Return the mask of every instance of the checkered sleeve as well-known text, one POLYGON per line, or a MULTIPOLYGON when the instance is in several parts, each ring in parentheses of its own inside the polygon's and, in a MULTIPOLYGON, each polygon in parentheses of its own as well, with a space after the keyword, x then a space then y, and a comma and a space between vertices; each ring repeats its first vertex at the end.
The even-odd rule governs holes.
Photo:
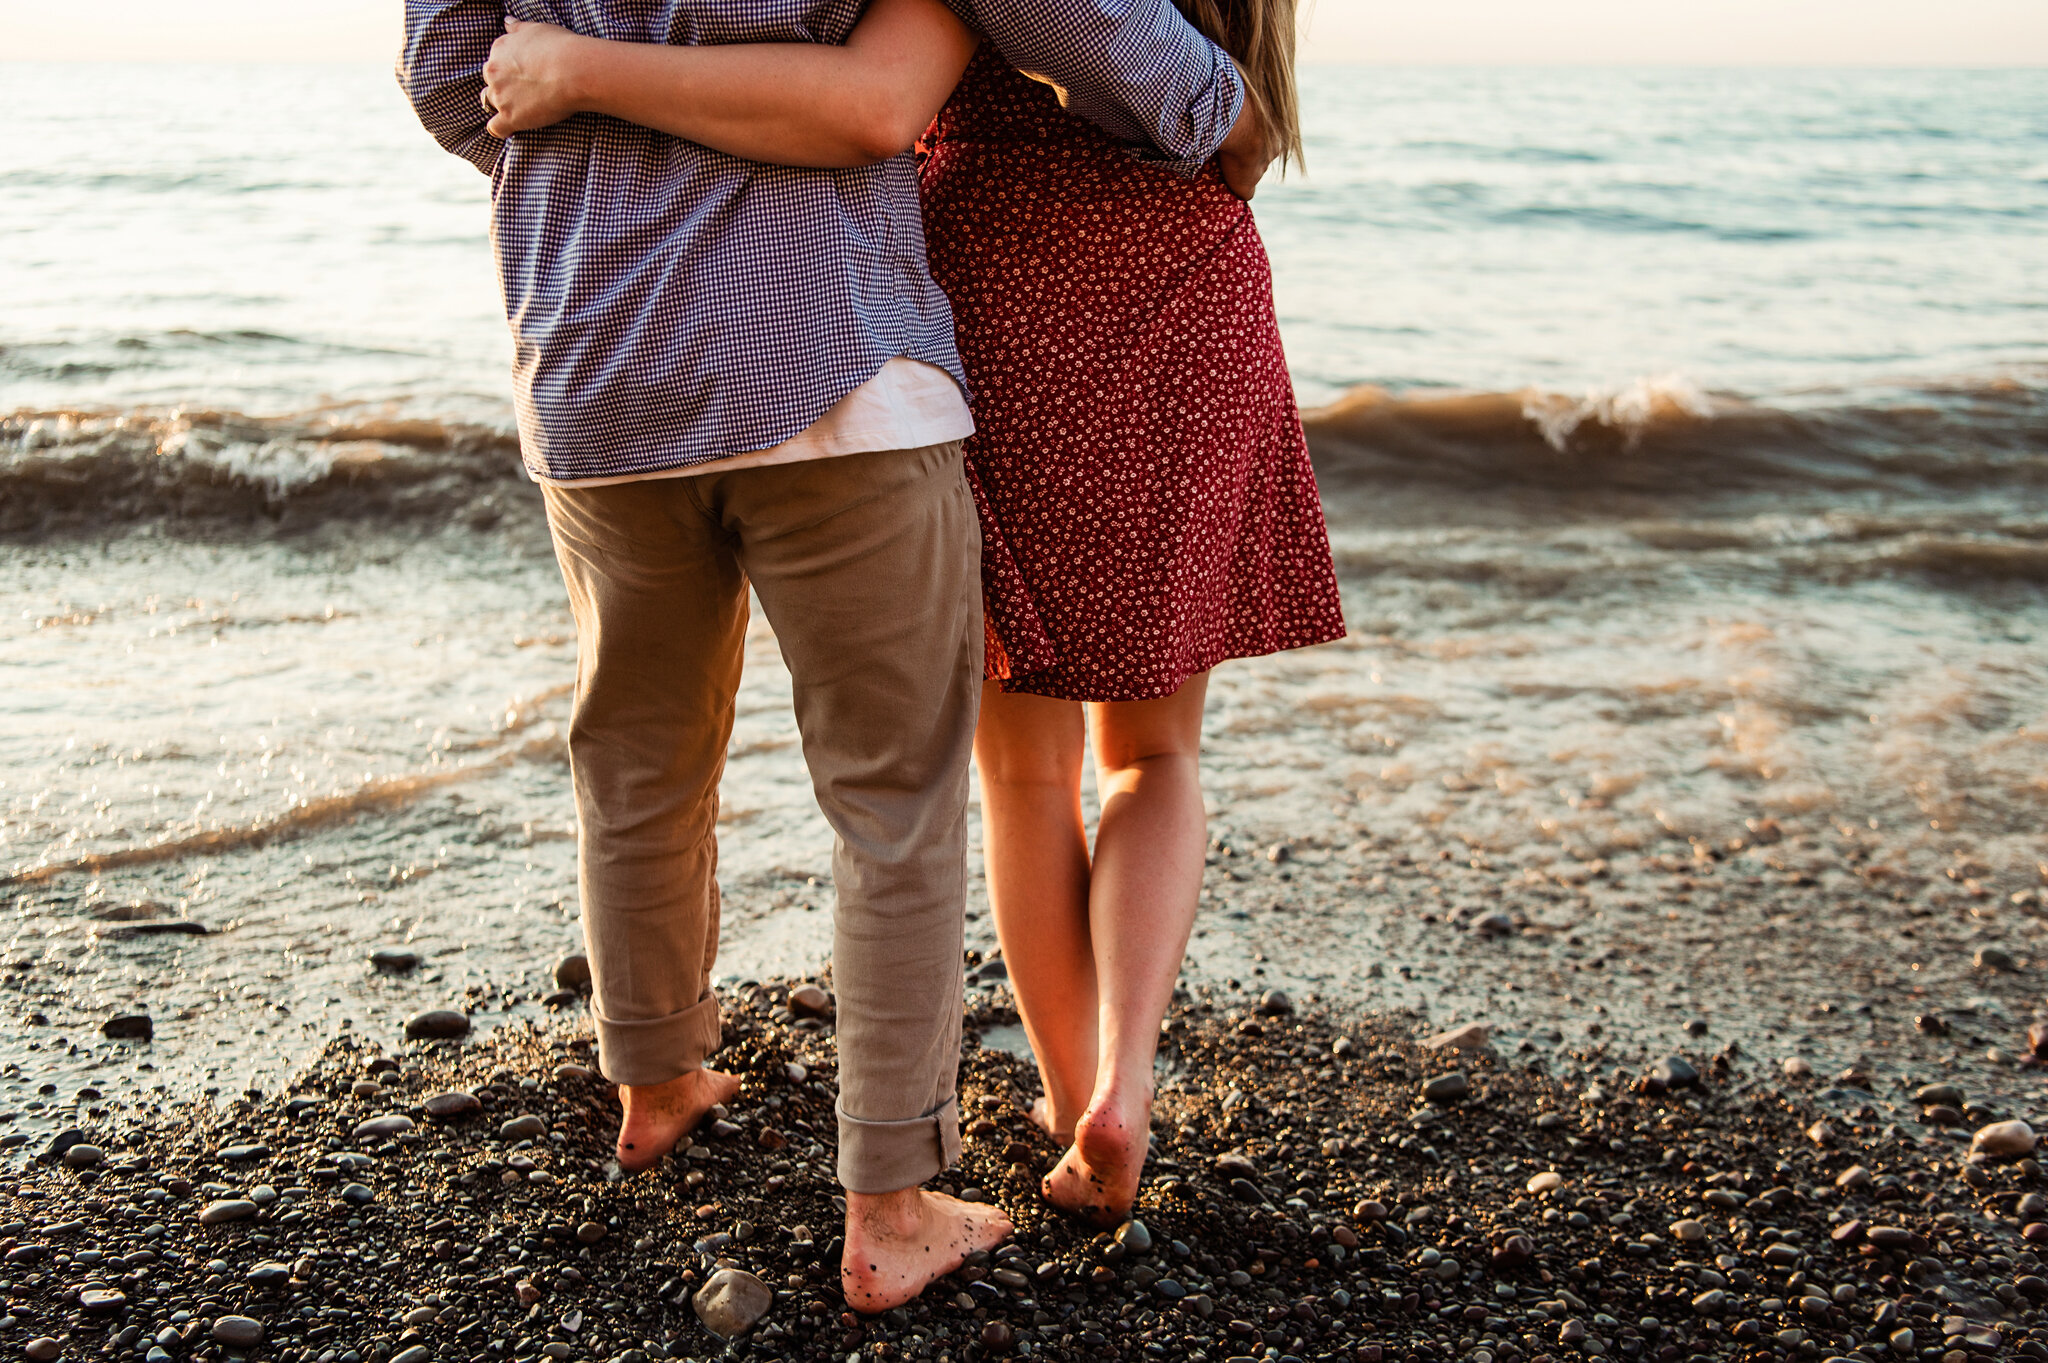
POLYGON ((504 32, 503 0, 406 0, 404 46, 396 65, 397 80, 421 122, 443 148, 473 163, 486 175, 494 173, 505 143, 485 130, 490 117, 480 105, 484 83, 481 73, 495 39, 504 32))
POLYGON ((1224 141, 1240 113, 1246 93, 1231 56, 1196 30, 1170 0, 945 0, 966 23, 980 31, 1015 68, 1056 86, 1066 107, 1129 145, 1134 155, 1189 177, 1196 175, 1224 141))

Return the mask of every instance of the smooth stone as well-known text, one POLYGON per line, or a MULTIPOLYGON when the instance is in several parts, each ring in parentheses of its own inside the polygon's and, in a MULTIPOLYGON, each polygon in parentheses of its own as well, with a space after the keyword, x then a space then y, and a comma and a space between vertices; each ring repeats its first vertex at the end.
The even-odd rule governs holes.
POLYGON ((1436 1034, 1426 1039, 1421 1043, 1424 1048, 1434 1050, 1453 1050, 1463 1052, 1474 1052, 1484 1050, 1489 1044, 1489 1031, 1484 1023, 1473 1022, 1461 1025, 1436 1034))
POLYGON ((597 1079, 596 1071, 587 1066, 572 1062, 567 1062, 557 1066, 553 1072, 553 1078, 558 1082, 567 1082, 597 1079))
POLYGON ((2000 948, 1987 946, 1979 948, 1974 954, 1973 963, 1976 969, 2005 973, 2017 971, 2018 965, 2015 959, 2008 953, 2000 948))
POLYGON ((421 958, 417 952, 400 948, 381 948, 371 953, 368 959, 373 968, 381 972, 398 974, 412 971, 420 964, 421 958))
POLYGON ((773 1293, 766 1283, 751 1273, 735 1268, 723 1268, 714 1273, 692 1298, 692 1305, 696 1315, 708 1330, 723 1339, 733 1339, 749 1330, 764 1317, 773 1301, 773 1293))
POLYGON ((23 1348, 24 1355, 35 1363, 48 1363, 60 1357, 63 1351, 61 1343, 56 1339, 43 1335, 29 1341, 23 1348))
POLYGON ((239 1349, 249 1349, 262 1341, 264 1334, 263 1326, 252 1318, 238 1315, 225 1315, 214 1320, 209 1333, 212 1339, 230 1348, 239 1349))
POLYGON ((1441 1104, 1455 1101, 1465 1098, 1471 1092, 1468 1077, 1460 1071, 1431 1078, 1423 1087, 1422 1096, 1428 1102, 1441 1104))
POLYGON ((431 1351, 424 1345, 416 1345, 407 1348, 392 1358, 391 1363, 426 1363, 431 1357, 431 1351))
POLYGON ((357 1205, 365 1205, 374 1200, 375 1194, 368 1186, 358 1182, 353 1182, 346 1185, 341 1191, 340 1195, 344 1201, 357 1205))
POLYGON ((587 954, 573 953, 564 956, 554 966, 553 979, 558 988, 577 991, 589 990, 592 982, 592 973, 587 954))
POLYGON ((1294 1012, 1294 1005, 1290 997, 1283 991, 1273 990, 1266 992, 1259 1000, 1257 1011, 1260 1015, 1272 1017, 1287 1016, 1294 1012))
POLYGON ((1149 1230, 1142 1221, 1132 1219, 1124 1222, 1115 1232, 1115 1240, 1133 1254, 1146 1254, 1153 1248, 1153 1240, 1149 1230))
POLYGON ((1527 1192, 1536 1195, 1545 1195, 1559 1189, 1565 1183, 1562 1175, 1552 1170, 1533 1175, 1526 1184, 1527 1192))
POLYGON ((831 995, 817 985, 803 985, 791 991, 788 997, 788 1007, 798 1018, 830 1019, 834 1013, 834 1003, 831 995))
POLYGON ((1508 914, 1501 912, 1494 912, 1483 915, 1473 922, 1473 930, 1483 937, 1493 938, 1513 935, 1517 930, 1514 919, 1508 914))
POLYGON ((1813 1073, 1811 1063, 1800 1057, 1789 1057, 1782 1062, 1782 1070, 1788 1078, 1798 1079, 1811 1077, 1813 1073))
POLYGON ((1696 1068, 1680 1057, 1668 1057, 1653 1066, 1649 1077, 1653 1083, 1667 1089, 1693 1087, 1698 1084, 1699 1074, 1696 1068))
POLYGON ((1864 1233, 1869 1243, 1880 1248, 1893 1249, 1908 1248, 1914 1241, 1914 1234, 1909 1228, 1894 1226, 1870 1226, 1864 1233))
POLYGON ((245 1282, 253 1286, 264 1287, 278 1286, 288 1282, 292 1274, 291 1268, 280 1261, 266 1261, 257 1264, 251 1268, 245 1276, 245 1282))
POLYGON ((1835 1179, 1836 1186, 1846 1191, 1854 1191, 1869 1186, 1873 1181, 1871 1173, 1864 1165, 1856 1164, 1843 1171, 1835 1179))
POLYGON ((522 1114, 508 1120, 501 1125, 499 1132, 501 1138, 508 1141, 539 1138, 547 1134, 547 1126, 543 1119, 533 1114, 522 1114))
POLYGON ((357 1124, 353 1130, 353 1138, 358 1142, 384 1138, 413 1131, 416 1125, 411 1118, 403 1114, 390 1113, 371 1117, 357 1124))
POLYGON ((1690 1219, 1680 1219, 1669 1226, 1670 1233, 1677 1240, 1688 1243, 1695 1243, 1703 1241, 1708 1237, 1709 1232, 1707 1227, 1699 1221, 1690 1219))
POLYGON ((1960 1110, 1965 1104, 1966 1093, 1959 1086, 1943 1083, 1931 1083, 1916 1090, 1915 1101, 1920 1107, 1944 1106, 1960 1110))
POLYGON ((594 1244, 603 1239, 606 1233, 606 1227, 599 1223, 587 1221, 578 1225, 575 1232, 577 1240, 585 1244, 594 1244))
POLYGON ((1989 1124, 1979 1129, 1972 1138, 1971 1151, 1973 1155, 1981 1155, 1991 1158, 2015 1158, 2033 1153, 2037 1143, 2036 1133, 2025 1121, 2011 1120, 1989 1124))
POLYGON ((211 1226, 247 1219, 256 1215, 259 1209, 254 1202, 244 1199, 221 1199, 210 1203, 199 1212, 198 1219, 201 1225, 211 1226))
POLYGON ((120 1014, 107 1019, 101 1026, 102 1035, 112 1039, 124 1039, 148 1041, 153 1039, 153 1020, 148 1014, 120 1014))
POLYGON ((127 1305, 127 1296, 121 1291, 108 1289, 87 1289, 80 1292, 78 1302, 80 1308, 90 1313, 108 1312, 120 1310, 127 1305))
POLYGON ((428 1117, 438 1120, 451 1120, 472 1114, 482 1109, 481 1101, 473 1094, 462 1090, 454 1090, 433 1095, 424 1101, 421 1107, 428 1117))
POLYGON ((1216 1158, 1213 1167, 1218 1177, 1227 1180, 1255 1180, 1258 1176, 1258 1169, 1252 1161, 1241 1154, 1227 1153, 1216 1158))
POLYGON ((1710 1289, 1695 1296, 1691 1303, 1693 1310, 1699 1315, 1717 1315, 1726 1309, 1729 1299, 1728 1293, 1720 1289, 1710 1289))
POLYGON ((1015 1332, 1013 1327, 1006 1322, 998 1320, 991 1320, 984 1325, 980 1333, 981 1344, 986 1349, 999 1352, 1009 1350, 1015 1343, 1015 1332))
POLYGON ((471 1022, 468 1016, 460 1011, 448 1009, 437 1009, 420 1012, 407 1019, 403 1029, 407 1039, 450 1039, 464 1037, 471 1031, 471 1022))
POLYGON ((96 1167, 104 1162, 104 1151, 99 1147, 85 1143, 78 1143, 65 1150, 62 1156, 62 1161, 67 1167, 78 1168, 96 1167))

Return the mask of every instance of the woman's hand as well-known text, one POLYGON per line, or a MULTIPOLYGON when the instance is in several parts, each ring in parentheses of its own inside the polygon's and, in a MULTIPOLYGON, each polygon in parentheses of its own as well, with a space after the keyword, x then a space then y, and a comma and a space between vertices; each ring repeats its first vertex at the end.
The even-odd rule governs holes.
POLYGON ((506 34, 495 41, 482 73, 487 87, 482 96, 484 107, 493 113, 486 130, 500 139, 519 132, 552 125, 584 109, 573 78, 577 46, 585 41, 567 29, 550 24, 506 18, 506 34))

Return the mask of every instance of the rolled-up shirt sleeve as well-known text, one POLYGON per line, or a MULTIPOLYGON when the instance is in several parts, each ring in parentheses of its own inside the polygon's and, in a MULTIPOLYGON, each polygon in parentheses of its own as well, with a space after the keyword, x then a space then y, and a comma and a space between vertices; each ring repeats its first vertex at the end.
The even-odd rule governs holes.
POLYGON ((1246 92, 1231 57, 1192 26, 1170 0, 945 0, 965 22, 980 31, 1013 66, 1058 88, 1063 105, 1127 144, 1134 155, 1186 176, 1196 175, 1226 139, 1242 108, 1246 92))
POLYGON ((505 143, 485 131, 490 115, 481 107, 482 71, 495 39, 505 31, 503 0, 406 0, 404 45, 395 68, 398 82, 421 122, 443 148, 471 162, 487 175, 494 173, 505 143))

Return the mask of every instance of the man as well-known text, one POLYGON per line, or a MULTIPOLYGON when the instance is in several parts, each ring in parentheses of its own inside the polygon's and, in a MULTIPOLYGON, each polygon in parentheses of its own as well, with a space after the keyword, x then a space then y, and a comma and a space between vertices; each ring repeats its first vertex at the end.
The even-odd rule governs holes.
MULTIPOLYGON (((717 1002, 708 985, 718 932, 715 817, 752 583, 781 643, 817 799, 837 835, 834 957, 840 1057, 839 1176, 848 1193, 842 1285, 858 1310, 888 1310, 1010 1231, 1002 1213, 921 1190, 956 1155, 966 783, 982 660, 977 525, 958 450, 971 429, 946 301, 926 271, 914 173, 906 155, 839 171, 790 169, 747 162, 616 119, 582 115, 502 141, 490 135, 481 72, 508 16, 641 43, 842 42, 860 14, 857 0, 578 0, 549 13, 536 1, 409 0, 399 80, 431 133, 493 177, 493 229, 516 350, 516 400, 525 460, 543 493, 579 632, 578 686, 569 739, 580 825, 580 879, 601 1061, 625 1107, 617 1154, 626 1169, 647 1168, 739 1084, 703 1064, 719 1043, 717 1002)), ((983 0, 976 17, 1006 57, 1064 88, 1071 107, 1168 162, 1199 167, 1239 125, 1244 93, 1234 65, 1162 0, 983 0)))

